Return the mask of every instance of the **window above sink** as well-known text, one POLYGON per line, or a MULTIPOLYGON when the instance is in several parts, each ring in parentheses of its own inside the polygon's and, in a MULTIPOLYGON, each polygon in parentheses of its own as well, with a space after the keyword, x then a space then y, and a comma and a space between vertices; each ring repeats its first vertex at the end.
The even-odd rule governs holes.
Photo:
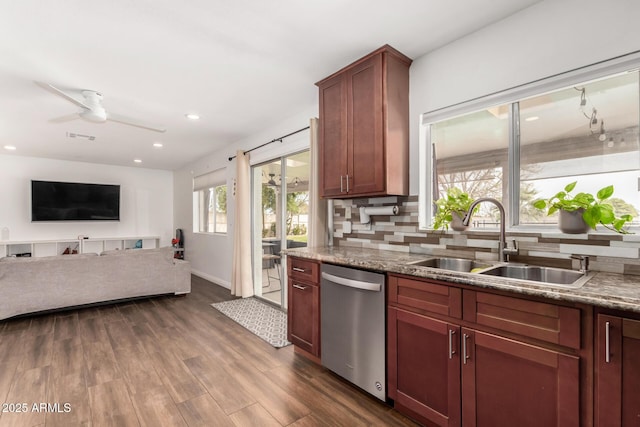
MULTIPOLYGON (((538 198, 550 198, 568 183, 578 180, 580 191, 595 193, 605 185, 614 184, 615 211, 632 214, 635 223, 639 222, 640 200, 637 184, 640 173, 639 119, 640 115, 640 55, 636 54, 567 73, 480 99, 422 115, 420 154, 420 229, 429 229, 434 212, 433 202, 445 194, 448 188, 457 187, 469 193, 472 198, 491 197, 503 202, 507 212, 507 227, 536 228, 546 225, 554 227, 558 219, 533 208, 531 202, 538 198)), ((498 229, 497 212, 490 206, 485 206, 474 217, 471 225, 477 229, 498 229)))

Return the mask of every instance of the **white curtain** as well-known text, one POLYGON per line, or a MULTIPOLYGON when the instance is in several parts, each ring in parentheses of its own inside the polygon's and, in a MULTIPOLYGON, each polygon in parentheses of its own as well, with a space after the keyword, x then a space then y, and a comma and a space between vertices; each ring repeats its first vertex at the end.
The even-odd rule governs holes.
POLYGON ((310 121, 310 165, 309 188, 309 216, 308 247, 315 247, 326 246, 328 242, 327 213, 327 204, 326 200, 320 198, 319 191, 319 183, 320 179, 319 174, 318 137, 318 119, 313 117, 310 121))
POLYGON ((249 156, 242 151, 237 151, 236 158, 235 208, 234 250, 232 263, 231 294, 245 298, 254 295, 252 276, 251 251, 251 217, 250 213, 251 205, 251 190, 249 156))

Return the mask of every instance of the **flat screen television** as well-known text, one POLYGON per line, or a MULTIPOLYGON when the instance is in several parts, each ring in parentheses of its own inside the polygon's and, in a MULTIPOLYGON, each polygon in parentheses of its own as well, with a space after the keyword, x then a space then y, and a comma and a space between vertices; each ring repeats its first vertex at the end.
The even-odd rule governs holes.
POLYGON ((46 181, 31 180, 31 213, 33 222, 44 221, 120 221, 120 185, 114 185, 47 181, 46 181))

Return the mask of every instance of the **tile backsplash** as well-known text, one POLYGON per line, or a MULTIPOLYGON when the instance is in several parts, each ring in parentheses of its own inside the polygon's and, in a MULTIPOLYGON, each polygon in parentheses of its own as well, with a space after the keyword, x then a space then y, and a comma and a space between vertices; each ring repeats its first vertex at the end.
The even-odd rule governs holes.
MULTIPOLYGON (((497 229, 487 230, 447 231, 419 230, 418 221, 418 196, 398 197, 390 197, 338 200, 334 201, 334 220, 333 241, 335 246, 346 246, 409 252, 433 255, 497 261, 499 234, 497 229), (398 215, 384 216, 372 216, 371 226, 361 224, 359 210, 360 206, 391 206, 398 205, 399 209, 398 215), (347 222, 351 222, 351 233, 345 233, 349 228, 347 222)), ((540 232, 524 231, 507 231, 507 239, 510 243, 515 238, 519 249, 519 255, 510 257, 512 261, 575 269, 579 268, 579 261, 571 259, 570 255, 588 255, 590 259, 590 270, 630 274, 640 274, 640 236, 635 234, 627 235, 599 232, 576 235, 566 235, 557 231, 549 230, 540 232)))

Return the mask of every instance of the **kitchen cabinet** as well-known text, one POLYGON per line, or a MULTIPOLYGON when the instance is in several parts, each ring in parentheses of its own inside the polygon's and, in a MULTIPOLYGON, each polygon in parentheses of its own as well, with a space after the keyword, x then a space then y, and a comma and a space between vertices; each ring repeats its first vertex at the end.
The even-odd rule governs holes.
POLYGON ((390 307, 388 311, 388 393, 390 398, 394 400, 396 409, 427 425, 448 426, 459 426, 461 417, 461 378, 459 344, 460 326, 396 308, 390 307))
POLYGON ((429 426, 581 426, 580 358, 581 340, 581 313, 578 308, 460 288, 442 282, 389 275, 388 318, 388 383, 389 395, 398 410, 429 426))
POLYGON ((596 364, 595 425, 601 427, 637 426, 640 418, 640 389, 637 382, 640 377, 640 360, 637 356, 640 352, 640 321, 624 317, 604 314, 598 314, 596 324, 596 364))
POLYGON ((556 426, 580 426, 579 358, 575 356, 467 328, 461 330, 462 388, 462 418, 464 426, 516 426, 523 427, 556 426))
POLYGON ((320 263, 311 260, 294 257, 288 257, 288 298, 287 339, 299 349, 316 358, 320 358, 320 263))
POLYGON ((408 159, 409 153, 409 72, 411 60, 391 47, 386 45, 317 83, 319 90, 319 156, 320 196, 330 198, 344 198, 391 195, 408 195, 409 175, 408 159))

